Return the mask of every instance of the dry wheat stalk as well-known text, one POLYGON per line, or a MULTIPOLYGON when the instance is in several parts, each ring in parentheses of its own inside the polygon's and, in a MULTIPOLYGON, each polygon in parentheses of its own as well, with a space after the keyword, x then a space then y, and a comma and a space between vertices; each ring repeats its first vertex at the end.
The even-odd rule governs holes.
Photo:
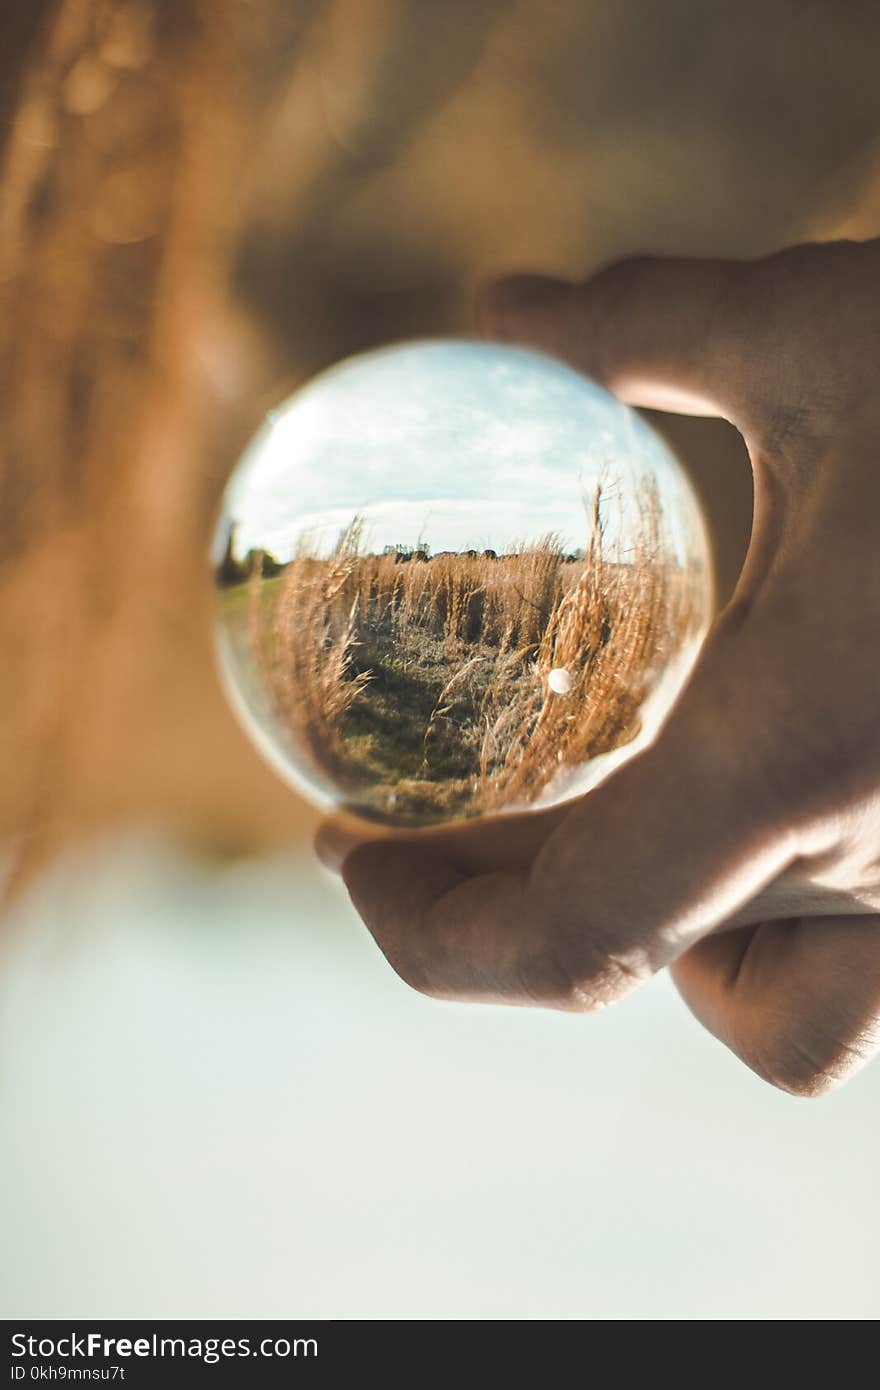
POLYGON ((261 576, 256 577, 251 612, 254 644, 279 714, 295 731, 310 759, 345 787, 370 780, 347 739, 350 714, 357 706, 366 717, 381 693, 370 681, 377 666, 397 672, 401 719, 413 713, 405 704, 428 693, 419 740, 422 764, 415 780, 387 772, 392 785, 419 786, 441 815, 452 805, 455 815, 470 814, 539 799, 562 768, 577 766, 636 737, 640 707, 653 679, 691 621, 685 584, 666 543, 657 488, 645 483, 640 494, 634 538, 628 555, 608 554, 598 487, 585 520, 588 541, 584 560, 568 558, 553 535, 506 555, 444 554, 431 560, 365 551, 363 519, 355 516, 328 557, 320 559, 304 541, 286 568, 273 606, 263 605, 261 576), (436 746, 459 751, 470 772, 446 776, 435 765, 436 746), (565 672, 565 694, 554 693, 549 675, 565 672))

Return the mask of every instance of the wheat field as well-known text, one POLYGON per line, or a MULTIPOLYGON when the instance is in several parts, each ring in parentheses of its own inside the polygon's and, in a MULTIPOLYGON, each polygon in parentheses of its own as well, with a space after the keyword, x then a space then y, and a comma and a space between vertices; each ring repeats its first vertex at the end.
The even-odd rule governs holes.
POLYGON ((363 519, 353 516, 329 556, 317 556, 304 541, 286 566, 256 564, 248 580, 248 644, 276 718, 292 736, 308 776, 336 789, 352 810, 417 825, 477 815, 551 796, 562 775, 637 737, 640 707, 669 658, 696 623, 686 576, 672 558, 655 489, 646 485, 638 499, 637 520, 624 555, 606 544, 600 488, 584 515, 585 546, 576 555, 566 554, 554 535, 500 555, 470 551, 429 557, 421 551, 374 554, 365 547, 363 519))

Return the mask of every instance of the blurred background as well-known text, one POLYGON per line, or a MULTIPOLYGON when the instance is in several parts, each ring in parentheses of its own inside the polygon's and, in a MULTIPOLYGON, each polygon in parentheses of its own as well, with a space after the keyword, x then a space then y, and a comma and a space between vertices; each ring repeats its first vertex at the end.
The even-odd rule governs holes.
MULTIPOLYGON (((880 1222, 872 1149, 880 1072, 869 1069, 839 1094, 812 1105, 770 1091, 697 1027, 664 979, 598 1018, 439 1004, 406 991, 309 852, 315 817, 260 761, 226 708, 214 668, 207 550, 221 489, 264 410, 321 367, 359 348, 417 334, 470 334, 473 291, 484 276, 525 268, 579 277, 628 253, 755 256, 801 241, 880 232, 880 10, 868 3, 527 0, 38 0, 0 18, 3 172, 0 187, 0 643, 0 826, 7 904, 0 925, 0 1310, 3 1316, 251 1316, 579 1318, 858 1318, 878 1315, 874 1253, 880 1222)), ((749 535, 752 481, 741 440, 724 422, 652 416, 686 463, 708 513, 722 602, 734 583, 749 535)))

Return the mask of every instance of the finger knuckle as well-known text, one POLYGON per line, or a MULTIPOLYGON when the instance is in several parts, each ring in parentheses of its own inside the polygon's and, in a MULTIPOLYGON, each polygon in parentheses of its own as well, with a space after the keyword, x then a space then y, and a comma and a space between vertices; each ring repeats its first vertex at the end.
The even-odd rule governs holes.
POLYGON ((748 616, 748 633, 720 625, 706 653, 699 702, 689 726, 694 745, 708 750, 716 787, 728 787, 757 834, 788 835, 849 803, 876 773, 880 763, 880 743, 874 721, 866 715, 849 716, 833 686, 834 671, 826 676, 817 669, 812 641, 806 656, 779 640, 779 629, 784 623, 790 632, 799 619, 767 610, 766 605, 748 616), (803 698, 808 685, 811 698, 803 698))
POLYGON ((584 998, 578 988, 578 982, 552 947, 548 947, 539 954, 531 955, 520 964, 518 982, 522 996, 537 1006, 568 1012, 590 1012, 590 1001, 584 998))
POLYGON ((754 392, 750 438, 768 468, 779 468, 781 474, 803 474, 805 462, 816 457, 822 441, 839 426, 840 414, 874 393, 873 350, 865 351, 865 343, 876 341, 877 297, 865 288, 875 279, 876 251, 854 243, 843 241, 832 243, 806 243, 742 265, 739 296, 750 326, 749 340, 754 392))
POLYGON ((536 982, 543 991, 544 1001, 556 1008, 577 1013, 592 1013, 600 1011, 640 986, 653 972, 644 951, 616 940, 608 934, 585 929, 574 936, 569 932, 555 932, 542 955, 539 968, 533 974, 529 986, 534 989, 536 982))
POLYGON ((807 1017, 790 1016, 776 1022, 754 1050, 745 1053, 745 1060, 760 1076, 778 1089, 798 1098, 811 1099, 821 1098, 841 1085, 868 1060, 866 1049, 860 1045, 843 1039, 816 1021, 807 1017))
MULTIPOLYGON (((760 776, 768 803, 774 808, 776 822, 796 834, 816 825, 838 823, 840 816, 872 799, 880 763, 880 744, 875 727, 858 712, 850 718, 836 708, 833 697, 825 701, 820 690, 814 690, 811 709, 794 708, 797 691, 783 691, 781 681, 778 702, 767 720, 768 736, 759 750, 760 776)), ((768 692, 768 703, 773 701, 772 692, 768 692)))

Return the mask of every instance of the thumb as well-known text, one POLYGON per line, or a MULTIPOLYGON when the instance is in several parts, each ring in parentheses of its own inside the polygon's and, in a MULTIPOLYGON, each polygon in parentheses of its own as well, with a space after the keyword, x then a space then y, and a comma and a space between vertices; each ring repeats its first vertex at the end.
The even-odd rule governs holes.
POLYGON ((618 262, 581 284, 535 275, 516 275, 489 282, 478 294, 476 313, 478 328, 486 338, 532 346, 557 356, 603 384, 629 404, 692 414, 724 416, 748 433, 748 404, 754 395, 747 318, 744 314, 744 264, 732 261, 672 259, 644 257, 618 262))

